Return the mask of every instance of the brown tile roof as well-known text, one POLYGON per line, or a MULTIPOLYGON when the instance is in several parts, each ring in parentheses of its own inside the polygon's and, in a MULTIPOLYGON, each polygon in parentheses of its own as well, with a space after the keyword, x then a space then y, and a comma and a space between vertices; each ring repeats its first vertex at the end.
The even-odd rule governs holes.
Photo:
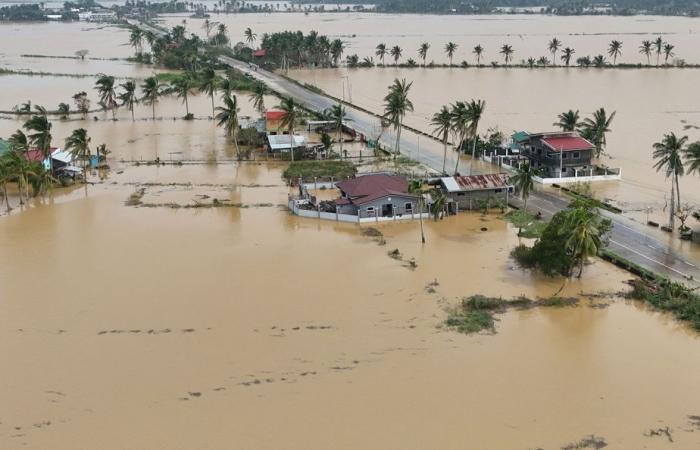
POLYGON ((379 192, 392 191, 404 193, 408 193, 408 182, 405 178, 397 176, 385 174, 370 174, 343 181, 338 183, 337 187, 346 194, 351 197, 357 197, 371 195, 379 192))

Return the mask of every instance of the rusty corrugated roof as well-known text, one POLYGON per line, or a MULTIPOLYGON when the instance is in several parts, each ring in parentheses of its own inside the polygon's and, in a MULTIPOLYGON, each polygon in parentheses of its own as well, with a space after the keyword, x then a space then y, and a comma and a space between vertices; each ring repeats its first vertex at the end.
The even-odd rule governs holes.
POLYGON ((465 192, 492 189, 505 188, 509 186, 507 176, 504 172, 497 174, 491 174, 467 176, 458 176, 441 178, 441 182, 448 192, 465 192))

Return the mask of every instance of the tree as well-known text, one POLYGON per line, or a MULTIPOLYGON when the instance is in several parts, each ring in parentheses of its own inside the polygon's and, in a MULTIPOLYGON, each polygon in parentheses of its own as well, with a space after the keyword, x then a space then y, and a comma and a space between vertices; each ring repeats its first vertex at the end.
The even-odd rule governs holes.
POLYGON ((250 27, 248 27, 244 32, 244 34, 246 41, 249 45, 253 45, 257 39, 257 35, 254 33, 250 27))
POLYGON ((610 126, 617 112, 613 111, 608 118, 605 108, 600 108, 594 112, 592 118, 586 118, 581 125, 582 136, 594 144, 596 153, 596 158, 600 158, 601 154, 603 154, 606 144, 606 133, 611 132, 610 126))
POLYGON ((343 41, 339 39, 336 39, 331 42, 330 51, 333 63, 334 66, 338 67, 338 62, 342 56, 345 47, 343 41))
POLYGON ((665 65, 668 65, 668 59, 676 55, 673 52, 674 46, 668 43, 666 43, 663 48, 664 56, 665 59, 664 62, 665 65))
POLYGON ((132 27, 130 30, 129 44, 134 47, 135 51, 137 55, 142 53, 142 48, 144 37, 143 33, 141 29, 137 27, 132 27))
POLYGON ((698 142, 693 142, 686 148, 685 153, 686 163, 688 167, 688 174, 700 173, 700 141, 698 142))
POLYGON ((570 64, 571 59, 576 50, 572 49, 574 48, 566 47, 563 51, 561 58, 562 62, 563 60, 567 68, 570 64))
POLYGON ((465 140, 470 128, 470 123, 471 117, 467 103, 462 101, 457 101, 451 106, 452 125, 452 129, 458 135, 456 146, 456 150, 457 154, 454 174, 457 175, 459 166, 459 156, 465 140))
POLYGON ((397 65, 400 58, 401 58, 402 54, 402 49, 398 45, 393 47, 392 47, 390 51, 390 55, 393 57, 395 65, 397 65))
POLYGON ((472 53, 476 55, 477 61, 477 66, 479 66, 481 61, 481 58, 484 52, 484 48, 479 44, 473 48, 472 53))
POLYGON ((548 49, 552 55, 553 57, 552 61, 556 64, 556 55, 557 51, 561 48, 562 44, 561 41, 554 37, 548 44, 548 49))
POLYGON ((381 43, 376 46, 375 56, 376 56, 380 59, 382 66, 384 63, 384 58, 387 53, 387 48, 386 44, 382 43, 381 43))
POLYGON ((408 96, 409 91, 413 82, 407 83, 405 79, 399 80, 397 77, 392 85, 388 87, 389 92, 384 98, 384 118, 393 126, 396 133, 395 156, 400 154, 400 139, 403 119, 406 113, 414 110, 414 106, 408 96))
POLYGON ((447 106, 443 105, 439 112, 435 113, 432 118, 431 124, 434 128, 433 133, 442 141, 444 149, 442 174, 446 174, 446 167, 447 147, 449 134, 452 130, 452 115, 447 106))
POLYGON ((162 88, 160 84, 159 80, 156 76, 152 76, 145 79, 143 85, 142 83, 141 88, 143 95, 142 99, 145 104, 152 106, 153 119, 155 120, 155 106, 159 99, 162 95, 162 88))
POLYGON ((293 98, 284 98, 279 107, 283 111, 283 115, 280 121, 280 126, 287 128, 290 138, 290 149, 291 161, 294 162, 294 148, 295 144, 294 137, 294 129, 296 124, 301 116, 301 112, 300 108, 294 100, 293 98))
POLYGON ((188 102, 189 95, 193 93, 193 91, 196 86, 196 81, 188 74, 186 73, 174 79, 172 83, 172 87, 178 98, 182 99, 186 106, 186 118, 190 117, 188 102))
POLYGON ((584 208, 576 208, 569 212, 566 226, 569 234, 566 244, 566 248, 573 261, 573 264, 579 266, 578 279, 582 276, 584 265, 590 257, 596 256, 599 250, 602 246, 602 238, 598 215, 590 209, 584 208))
MULTIPOLYGON (((17 184, 20 205, 24 205, 24 198, 28 198, 28 185, 29 177, 33 174, 32 170, 35 166, 30 162, 21 154, 15 151, 11 151, 3 156, 3 164, 8 177, 5 181, 15 180, 17 184)), ((7 204, 9 211, 9 201, 7 204)))
POLYGON ((237 105, 237 97, 234 95, 225 97, 223 100, 224 105, 215 109, 220 112, 215 116, 215 120, 217 120, 217 126, 223 126, 227 136, 232 138, 236 151, 238 160, 241 160, 241 154, 238 145, 237 139, 239 127, 240 127, 238 115, 239 109, 237 105))
POLYGON ((657 56, 657 60, 656 65, 658 68, 660 56, 662 54, 663 50, 663 44, 664 44, 663 40, 660 36, 652 42, 657 56))
POLYGON ((117 98, 115 90, 115 77, 99 74, 95 87, 98 92, 101 104, 103 108, 112 110, 113 120, 115 117, 115 109, 117 105, 117 98))
POLYGON ((250 99, 253 103, 254 108, 262 115, 265 111, 264 97, 268 94, 268 90, 265 84, 261 82, 256 82, 254 85, 250 95, 250 99))
POLYGON ((346 121, 351 120, 346 117, 346 111, 342 104, 340 103, 331 107, 330 118, 337 131, 337 137, 339 144, 339 150, 342 155, 343 153, 343 138, 342 134, 343 124, 346 121))
POLYGON ((212 115, 215 115, 214 95, 216 91, 218 84, 218 78, 214 70, 210 68, 203 71, 199 78, 199 86, 198 88, 200 92, 203 92, 210 96, 211 100, 212 110, 212 115))
POLYGON ((35 197, 41 195, 42 197, 51 192, 53 188, 53 184, 57 181, 53 176, 51 170, 47 169, 46 170, 41 163, 35 162, 30 164, 30 169, 28 177, 29 184, 32 186, 32 196, 35 197))
POLYGON ((470 164, 470 176, 473 172, 472 168, 475 162, 476 156, 476 142, 478 138, 478 126, 485 109, 486 104, 484 100, 471 100, 467 106, 470 126, 469 129, 472 141, 472 160, 470 164))
POLYGON ((644 40, 640 46, 639 49, 639 53, 645 55, 647 58, 647 64, 650 65, 650 55, 651 57, 653 43, 652 42, 648 40, 644 40))
POLYGON ((18 129, 15 133, 12 134, 8 140, 11 150, 17 153, 21 154, 27 152, 29 149, 29 142, 28 138, 25 133, 18 129))
POLYGON ((419 56, 423 61, 423 67, 427 66, 426 65, 427 54, 430 47, 430 44, 427 42, 423 42, 420 46, 418 50, 418 54, 419 56))
POLYGON ((450 62, 450 66, 452 66, 452 64, 453 56, 459 46, 456 43, 452 42, 448 42, 445 46, 445 53, 446 53, 448 57, 450 62))
POLYGON ((51 154, 51 144, 52 136, 51 134, 52 124, 49 122, 45 108, 36 106, 36 113, 22 126, 30 132, 27 136, 29 143, 38 149, 41 153, 44 159, 50 158, 51 154))
POLYGON ((653 144, 654 151, 652 156, 658 161, 653 165, 658 171, 665 170, 666 174, 666 178, 671 178, 671 204, 669 220, 670 227, 674 228, 675 222, 674 218, 680 204, 679 177, 684 175, 685 171, 681 155, 684 153, 684 146, 689 137, 685 136, 678 138, 674 133, 664 134, 662 141, 653 144), (675 186, 675 195, 674 192, 674 184, 675 186))
POLYGON ((543 67, 545 67, 550 64, 550 62, 546 56, 542 56, 537 60, 537 64, 543 67))
POLYGON ((82 60, 84 60, 87 55, 89 52, 89 51, 85 49, 82 49, 75 52, 75 55, 82 60))
POLYGON ((521 164, 516 170, 515 174, 511 176, 509 181, 513 184, 523 200, 524 204, 523 210, 527 211, 527 202, 530 194, 534 189, 534 177, 538 175, 538 171, 529 164, 521 164))
POLYGON ((605 59, 604 55, 598 55, 593 58, 593 64, 595 67, 600 68, 604 67, 607 63, 605 59))
POLYGON ((580 118, 578 109, 577 111, 570 110, 565 112, 561 113, 557 116, 559 120, 552 125, 562 128, 562 131, 569 132, 575 131, 578 127, 580 118))
POLYGON ((72 97, 77 108, 81 113, 84 119, 86 118, 89 111, 90 105, 90 101, 87 96, 86 92, 82 91, 77 93, 72 97))
POLYGON ((90 147, 91 138, 88 135, 86 130, 82 128, 74 130, 70 136, 65 140, 65 150, 70 152, 70 153, 73 158, 82 160, 83 166, 84 181, 87 189, 87 166, 91 152, 90 147))
POLYGON ((531 57, 530 56, 527 60, 527 65, 528 63, 529 68, 533 68, 537 63, 537 61, 535 58, 531 57))
POLYGON ((61 102, 58 106, 58 111, 60 115, 61 119, 66 119, 68 115, 70 112, 70 106, 66 103, 61 102))
POLYGON ((612 57, 613 57, 614 61, 613 64, 616 64, 616 58, 622 54, 621 50, 622 48, 622 42, 617 40, 613 40, 609 45, 608 50, 608 55, 612 57))
POLYGON ((503 55, 506 67, 512 60, 512 56, 514 52, 514 51, 511 45, 505 44, 501 47, 500 53, 503 55))
POLYGON ((204 20, 202 27, 205 31, 205 34, 208 42, 210 39, 210 35, 212 30, 216 27, 217 23, 212 21, 211 22, 208 18, 204 20))
POLYGON ((413 194, 417 196, 417 208, 419 213, 419 217, 421 236, 421 241, 424 245, 426 241, 423 226, 422 215, 425 208, 424 203, 424 197, 422 189, 422 182, 419 180, 415 180, 410 182, 409 187, 409 193, 413 194))
POLYGON ((137 101, 136 92, 136 85, 133 80, 129 80, 119 86, 124 90, 118 96, 122 106, 126 106, 131 113, 133 122, 135 120, 134 113, 134 105, 137 101))

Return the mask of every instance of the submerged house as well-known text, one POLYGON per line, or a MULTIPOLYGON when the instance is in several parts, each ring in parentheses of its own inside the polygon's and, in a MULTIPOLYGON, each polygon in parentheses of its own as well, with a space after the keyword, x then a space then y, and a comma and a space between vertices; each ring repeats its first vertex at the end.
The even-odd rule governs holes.
POLYGON ((408 192, 409 184, 405 178, 398 176, 386 174, 369 174, 337 183, 336 187, 341 191, 341 197, 335 200, 336 212, 340 214, 355 215, 360 218, 391 217, 401 217, 405 215, 413 216, 414 213, 419 213, 418 209, 419 197, 408 192))
POLYGON ((456 213, 460 210, 465 210, 478 209, 485 203, 493 206, 498 203, 507 204, 509 196, 514 193, 514 186, 509 182, 507 174, 503 173, 481 175, 444 177, 439 180, 443 191, 446 197, 446 205, 449 213, 456 213))
POLYGON ((595 175, 596 169, 592 162, 596 146, 576 132, 529 133, 520 131, 512 136, 513 141, 523 156, 527 157, 533 167, 540 169, 543 178, 558 178, 588 176, 595 175))
POLYGON ((271 153, 286 152, 290 152, 290 148, 298 149, 296 148, 304 148, 306 145, 306 140, 304 136, 294 135, 291 137, 288 135, 267 135, 268 149, 271 153))

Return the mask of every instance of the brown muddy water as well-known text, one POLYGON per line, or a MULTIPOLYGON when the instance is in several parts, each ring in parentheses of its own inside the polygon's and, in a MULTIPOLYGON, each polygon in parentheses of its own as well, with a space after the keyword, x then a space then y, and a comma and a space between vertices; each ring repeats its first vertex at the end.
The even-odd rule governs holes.
MULTIPOLYGON (((463 215, 440 222, 425 221, 428 243, 421 247, 417 222, 382 226, 386 246, 362 235, 358 226, 291 217, 282 207, 288 190, 280 181, 281 165, 245 163, 238 165, 128 168, 105 184, 90 186, 83 200, 33 208, 1 220, 0 239, 4 263, 0 271, 0 352, 5 355, 0 400, 7 407, 0 420, 0 448, 239 448, 344 449, 367 448, 558 448, 592 434, 605 438, 612 448, 667 448, 666 437, 647 437, 649 430, 671 426, 676 448, 695 448, 700 442, 688 416, 700 415, 700 394, 695 387, 700 357, 697 335, 666 316, 622 300, 583 300, 578 307, 511 312, 498 317, 497 334, 465 336, 442 328, 446 308, 468 294, 550 296, 562 286, 559 280, 542 279, 515 268, 507 253, 517 242, 516 231, 496 216, 463 215), (142 201, 191 203, 208 195, 249 207, 184 210, 124 206, 135 180, 150 184, 142 201), (414 271, 386 255, 393 247, 418 263, 414 271), (434 294, 425 289, 434 279, 439 283, 434 294)), ((562 295, 621 290, 628 275, 598 260, 590 266, 583 281, 574 280, 565 287, 562 295)))

